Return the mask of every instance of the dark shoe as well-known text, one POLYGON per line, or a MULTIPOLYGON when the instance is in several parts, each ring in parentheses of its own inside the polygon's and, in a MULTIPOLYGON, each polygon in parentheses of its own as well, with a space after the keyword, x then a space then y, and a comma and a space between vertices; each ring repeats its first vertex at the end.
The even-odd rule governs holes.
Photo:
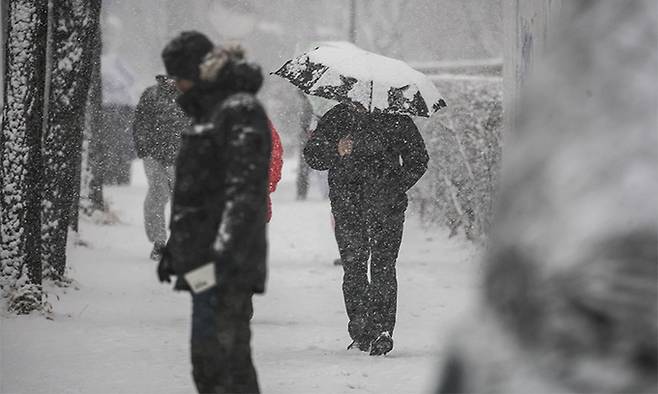
POLYGON ((378 336, 371 344, 370 355, 375 356, 384 355, 391 351, 393 347, 393 340, 388 331, 385 331, 378 336))
POLYGON ((347 348, 349 350, 356 346, 360 350, 366 352, 370 351, 371 342, 372 342, 375 336, 370 334, 367 328, 367 323, 365 318, 361 317, 358 317, 353 320, 349 321, 348 326, 348 330, 349 334, 353 341, 347 348))
POLYGON ((333 263, 334 266, 342 266, 343 264, 342 265, 342 261, 339 257, 338 259, 335 259, 333 263))
POLYGON ((150 254, 150 259, 154 261, 160 261, 162 258, 165 247, 166 246, 162 243, 155 242, 152 250, 150 254))

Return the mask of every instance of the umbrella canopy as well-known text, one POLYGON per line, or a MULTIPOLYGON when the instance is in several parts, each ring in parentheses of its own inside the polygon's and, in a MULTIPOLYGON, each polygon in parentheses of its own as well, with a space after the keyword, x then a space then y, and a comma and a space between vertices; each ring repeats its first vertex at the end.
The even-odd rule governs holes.
POLYGON ((365 51, 353 45, 334 45, 330 43, 288 61, 274 73, 288 80, 307 94, 344 102, 359 103, 371 112, 397 113, 415 116, 428 117, 441 108, 447 105, 432 82, 423 74, 415 70, 404 62, 365 51))

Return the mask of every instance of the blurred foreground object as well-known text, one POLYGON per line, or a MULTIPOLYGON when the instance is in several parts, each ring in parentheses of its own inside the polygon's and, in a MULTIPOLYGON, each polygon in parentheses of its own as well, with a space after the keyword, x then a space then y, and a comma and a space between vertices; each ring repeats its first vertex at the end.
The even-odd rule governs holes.
POLYGON ((473 392, 516 393, 569 392, 597 393, 608 392, 655 393, 658 389, 658 206, 655 199, 658 194, 658 132, 658 91, 658 6, 654 0, 593 2, 582 0, 569 3, 569 21, 544 64, 540 65, 519 108, 518 131, 505 147, 501 192, 485 269, 484 299, 476 317, 466 324, 452 340, 439 393, 473 392))

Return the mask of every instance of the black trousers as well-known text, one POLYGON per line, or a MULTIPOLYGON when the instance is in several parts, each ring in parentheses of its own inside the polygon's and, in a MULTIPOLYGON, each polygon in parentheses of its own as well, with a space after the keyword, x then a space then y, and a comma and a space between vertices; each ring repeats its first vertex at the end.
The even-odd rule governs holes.
POLYGON ((192 331, 191 344, 191 357, 193 368, 193 376, 198 393, 258 393, 259 389, 256 372, 252 362, 250 344, 251 335, 250 322, 253 313, 252 300, 252 293, 227 289, 214 288, 198 294, 193 294, 192 331))
POLYGON ((393 334, 396 319, 397 293, 396 262, 401 242, 407 201, 406 195, 402 194, 394 201, 388 204, 373 204, 356 192, 332 196, 332 210, 335 220, 335 233, 344 270, 343 287, 344 300, 349 321, 348 330, 352 339, 362 342, 372 340, 385 331, 393 334), (368 266, 370 270, 370 280, 368 280, 368 266))

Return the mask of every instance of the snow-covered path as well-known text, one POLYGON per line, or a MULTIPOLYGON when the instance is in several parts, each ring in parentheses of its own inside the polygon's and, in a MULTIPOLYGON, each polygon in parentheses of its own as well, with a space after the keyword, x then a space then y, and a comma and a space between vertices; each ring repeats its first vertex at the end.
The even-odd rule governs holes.
MULTIPOLYGON (((266 295, 255 297, 252 345, 262 391, 268 393, 426 393, 434 386, 444 340, 457 316, 468 308, 475 294, 477 263, 475 248, 467 242, 448 238, 442 230, 423 230, 413 218, 408 219, 398 265, 399 299, 394 351, 385 357, 374 358, 355 350, 345 351, 349 341, 341 292, 342 269, 331 264, 337 253, 331 230, 328 202, 318 198, 305 202, 293 201, 293 175, 288 170, 274 198, 274 217, 269 230, 270 240, 269 281, 266 295)), ((70 249, 70 276, 75 279, 77 289, 50 289, 50 301, 55 309, 51 321, 39 315, 18 318, 4 314, 0 323, 0 393, 193 393, 188 352, 190 302, 188 294, 172 292, 170 287, 157 282, 154 263, 148 259, 149 247, 141 225, 142 205, 145 187, 138 168, 136 185, 128 187, 109 187, 106 193, 122 223, 111 226, 101 226, 88 222, 82 224, 82 238, 90 247, 77 246, 70 249)))

